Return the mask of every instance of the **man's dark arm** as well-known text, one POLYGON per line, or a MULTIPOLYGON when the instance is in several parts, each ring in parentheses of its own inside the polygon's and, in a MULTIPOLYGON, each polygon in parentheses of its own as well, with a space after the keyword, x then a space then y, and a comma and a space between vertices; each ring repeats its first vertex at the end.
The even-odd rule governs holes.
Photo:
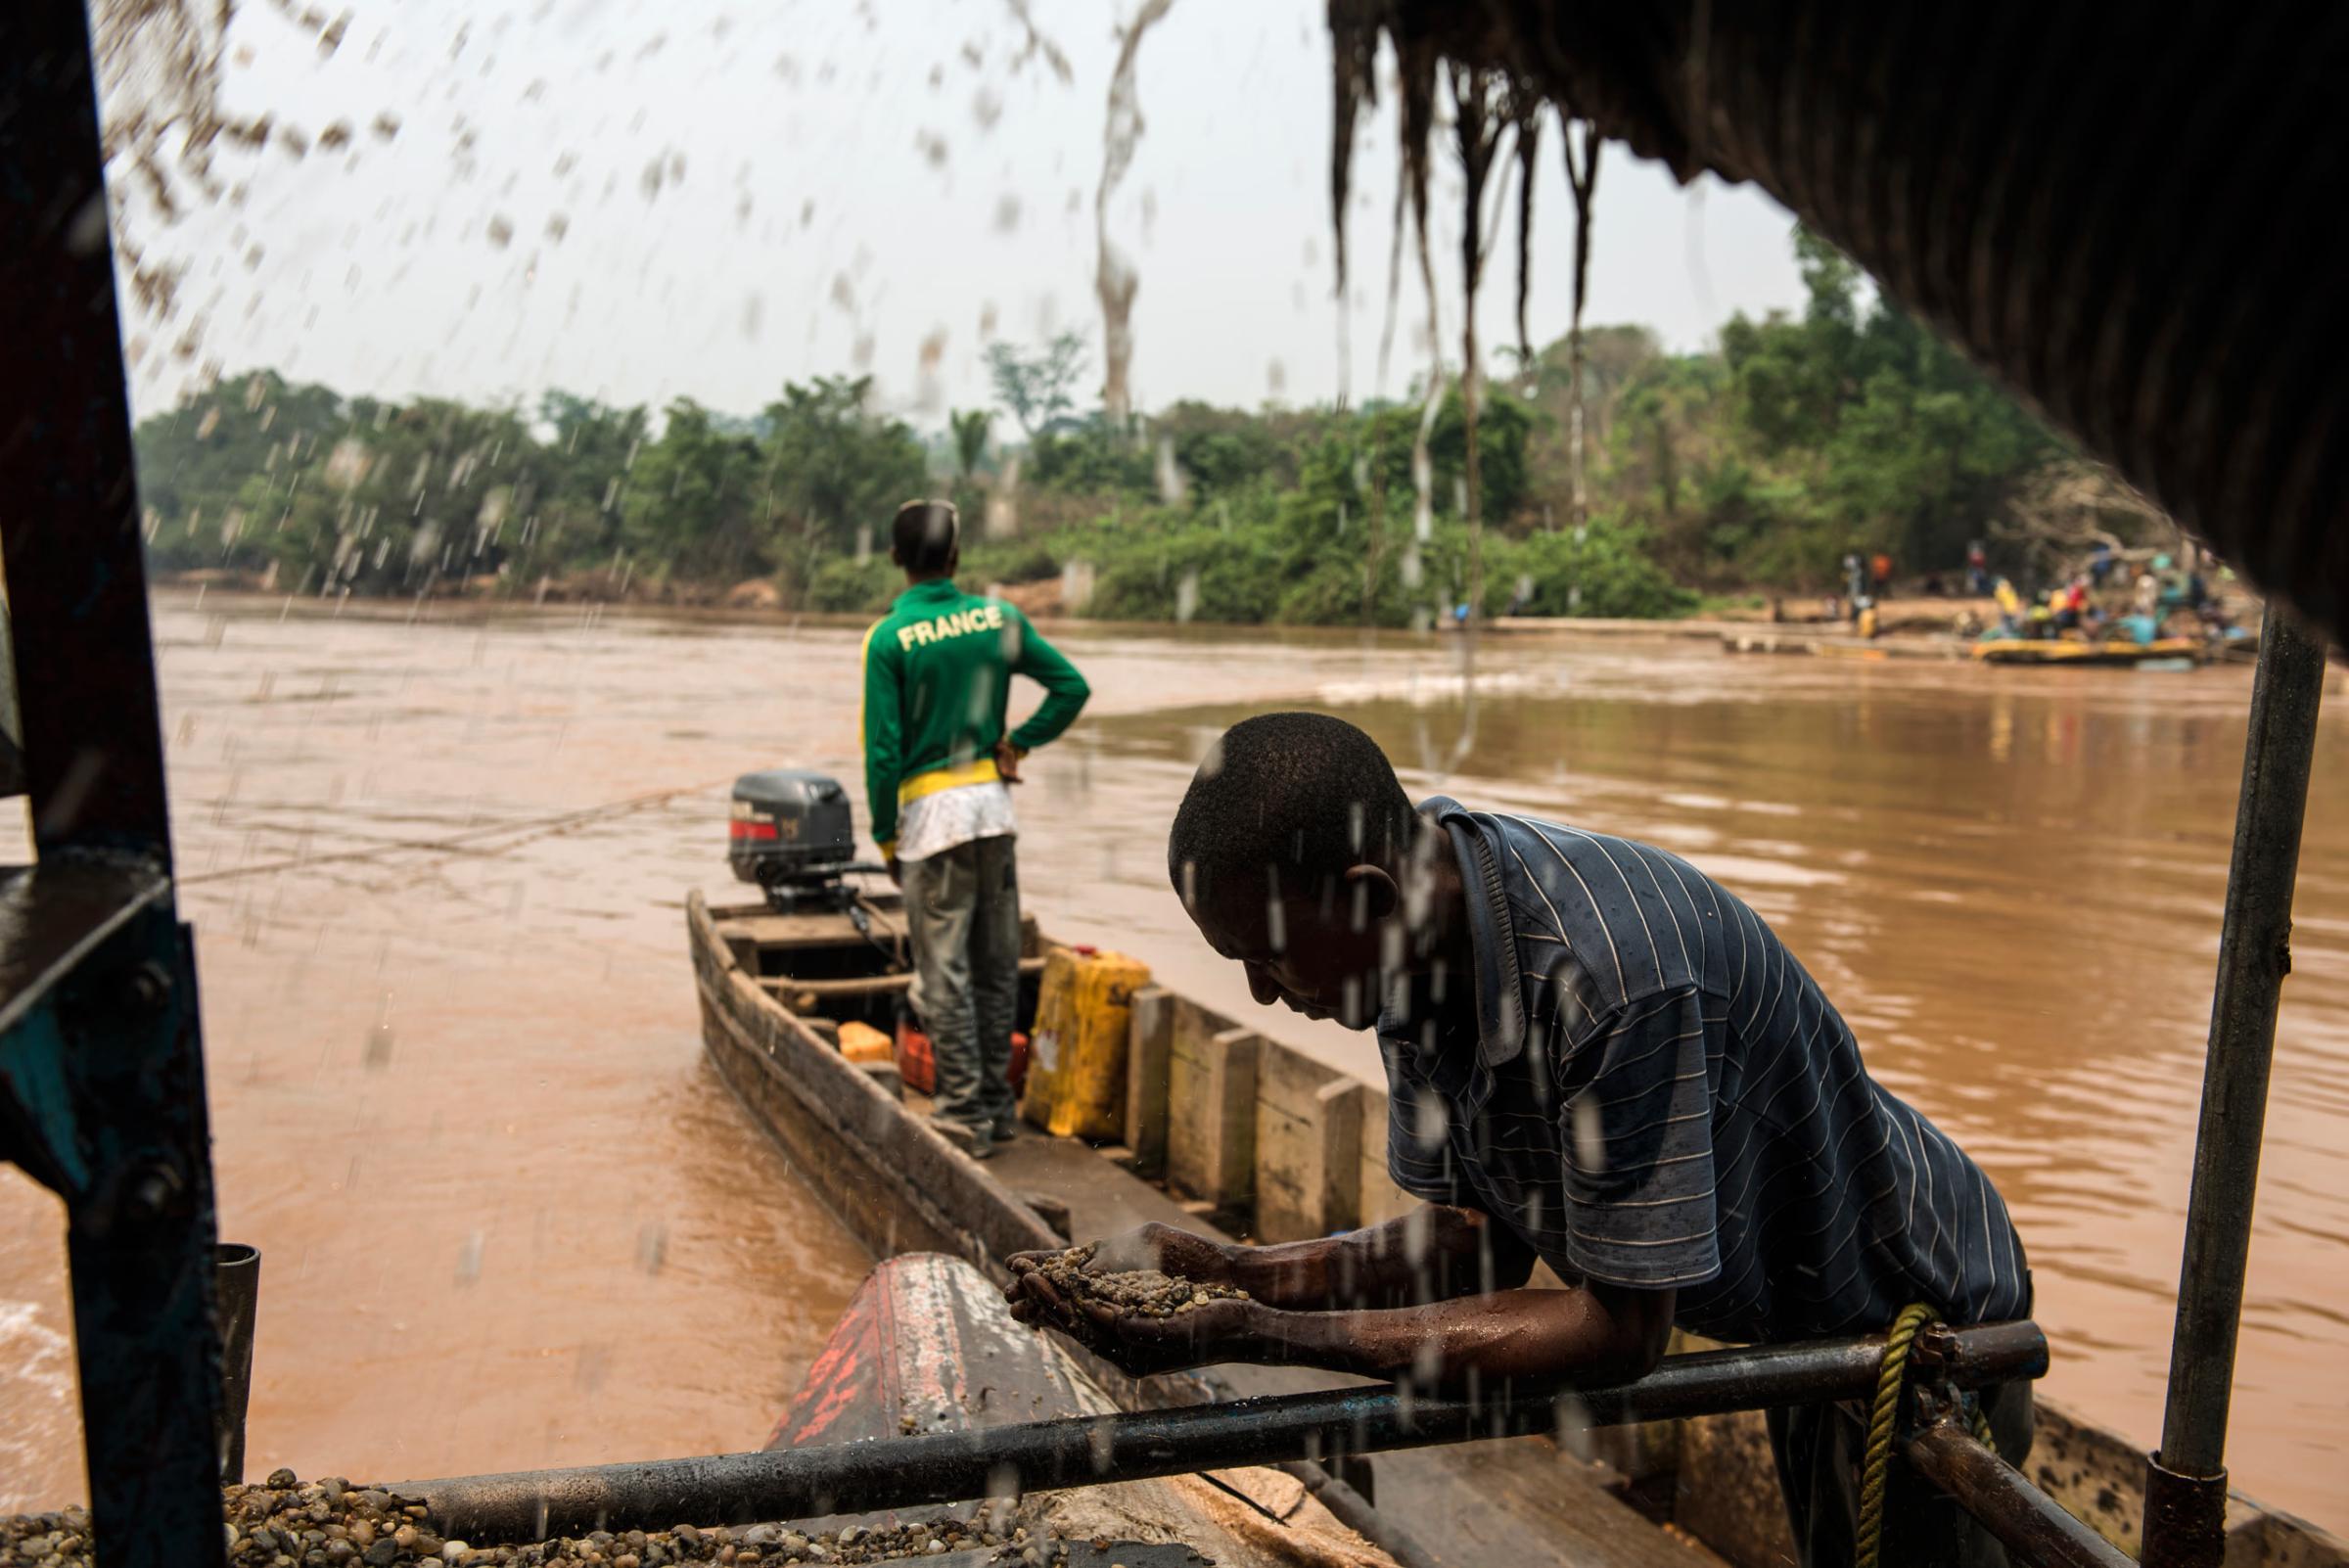
POLYGON ((1469 1380, 1568 1378, 1594 1386, 1632 1380, 1654 1368, 1670 1340, 1677 1291, 1645 1291, 1598 1283, 1562 1290, 1516 1289, 1402 1309, 1305 1313, 1259 1310, 1245 1332, 1251 1342, 1225 1347, 1234 1359, 1301 1365, 1383 1378, 1410 1377, 1424 1385, 1454 1386, 1469 1380))
MULTIPOLYGON (((1431 1204, 1384 1223, 1329 1238, 1265 1246, 1246 1246, 1213 1239, 1156 1222, 1096 1242, 1090 1268, 1100 1270, 1154 1268, 1196 1281, 1239 1286, 1265 1306, 1293 1311, 1400 1308, 1521 1287, 1530 1277, 1536 1255, 1508 1227, 1472 1209, 1431 1204)), ((1009 1295, 1018 1302, 1022 1280, 1053 1254, 1015 1254, 1006 1263, 1015 1279, 1009 1295)))
POLYGON ((1531 1274, 1536 1255, 1512 1230, 1472 1209, 1431 1204, 1384 1223, 1328 1238, 1270 1246, 1231 1249, 1229 1280, 1267 1306, 1294 1311, 1373 1310, 1408 1307, 1523 1287, 1531 1274))
POLYGON ((1633 1380, 1654 1369, 1669 1340, 1678 1296, 1674 1288, 1650 1291, 1600 1283, 1559 1290, 1511 1289, 1413 1307, 1333 1311, 1283 1311, 1253 1300, 1221 1300, 1159 1319, 1099 1302, 1065 1298, 1042 1275, 1032 1272, 1017 1283, 1013 1314, 1021 1321, 1062 1328, 1134 1377, 1227 1361, 1304 1365, 1377 1378, 1403 1379, 1426 1389, 1491 1388, 1497 1381, 1520 1380, 1600 1386, 1633 1380))

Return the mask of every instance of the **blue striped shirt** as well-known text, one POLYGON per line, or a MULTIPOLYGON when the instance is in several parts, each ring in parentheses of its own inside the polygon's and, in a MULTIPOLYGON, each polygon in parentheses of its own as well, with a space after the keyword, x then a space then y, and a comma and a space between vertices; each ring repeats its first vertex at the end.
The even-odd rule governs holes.
POLYGON ((1868 1078, 1852 1033, 1814 981, 1753 909, 1684 860, 1649 846, 1507 814, 1474 812, 1439 796, 1420 808, 1447 828, 1468 891, 1470 941, 1475 956, 1473 1028, 1411 1023, 1390 1008, 1377 1031, 1391 1087, 1388 1169, 1408 1193, 1485 1212, 1519 1232, 1563 1278, 1678 1291, 1678 1322, 1691 1331, 1734 1342, 1775 1341, 1881 1328, 1909 1302, 1926 1302, 1956 1322, 2027 1316, 2031 1295, 2022 1245, 1989 1178, 1942 1131, 1868 1078))

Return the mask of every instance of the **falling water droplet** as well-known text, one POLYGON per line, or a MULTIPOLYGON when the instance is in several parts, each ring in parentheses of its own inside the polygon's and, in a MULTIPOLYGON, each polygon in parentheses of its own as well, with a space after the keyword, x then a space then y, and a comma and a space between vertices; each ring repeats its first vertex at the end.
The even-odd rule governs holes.
POLYGON ((1447 1140, 1449 1130, 1449 1110, 1441 1096, 1431 1089, 1424 1087, 1415 1092, 1413 1099, 1413 1138, 1423 1150, 1431 1150, 1442 1145, 1447 1140))
POLYGON ((1604 1173, 1607 1163, 1600 1112, 1594 1098, 1588 1093, 1577 1098, 1573 1107, 1577 1166, 1582 1173, 1591 1175, 1604 1173))

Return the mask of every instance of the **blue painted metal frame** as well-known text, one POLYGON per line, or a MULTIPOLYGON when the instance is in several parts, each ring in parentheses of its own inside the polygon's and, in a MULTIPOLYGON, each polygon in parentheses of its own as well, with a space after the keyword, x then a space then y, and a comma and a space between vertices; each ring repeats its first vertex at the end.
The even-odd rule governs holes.
POLYGON ((175 914, 162 750, 89 33, 83 0, 20 0, 0 21, 0 535, 37 864, 0 871, 0 1150, 65 1200, 89 1487, 97 1545, 111 1568, 216 1567, 225 1560, 219 1491, 220 1351, 214 1301, 214 1208, 192 936, 175 914))

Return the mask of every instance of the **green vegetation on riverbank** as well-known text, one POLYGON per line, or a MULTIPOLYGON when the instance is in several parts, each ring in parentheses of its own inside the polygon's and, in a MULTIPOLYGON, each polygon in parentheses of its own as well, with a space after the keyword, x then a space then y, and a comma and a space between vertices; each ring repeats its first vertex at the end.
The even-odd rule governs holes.
MULTIPOLYGON (((1125 423, 1065 413, 1082 347, 1066 337, 1033 357, 997 345, 995 383, 1027 440, 990 458, 985 415, 958 414, 936 455, 907 424, 875 409, 870 378, 796 381, 754 418, 728 417, 683 397, 655 414, 550 392, 532 408, 349 397, 262 371, 225 381, 139 426, 140 476, 151 553, 162 571, 227 570, 296 593, 419 593, 455 587, 519 596, 732 598, 812 610, 870 611, 890 597, 886 522, 901 499, 950 489, 970 522, 970 580, 1036 586, 1039 605, 1110 619, 1410 625, 1457 606, 1470 580, 1464 425, 1457 386, 1447 388, 1428 429, 1426 505, 1412 474, 1422 404, 1249 412, 1186 402, 1125 423)), ((1708 590, 1827 591, 1847 551, 1889 552, 1906 572, 1954 571, 1971 538, 1990 539, 1997 565, 2028 574, 2041 550, 2165 528, 1916 324, 1868 300, 1850 262, 1798 234, 1810 302, 1802 318, 1731 319, 1714 352, 1669 355, 1642 327, 1596 328, 1585 337, 1586 508, 1575 520, 1570 352, 1561 341, 1488 383, 1479 423, 1484 612, 1622 617, 1685 615, 1708 590)))

